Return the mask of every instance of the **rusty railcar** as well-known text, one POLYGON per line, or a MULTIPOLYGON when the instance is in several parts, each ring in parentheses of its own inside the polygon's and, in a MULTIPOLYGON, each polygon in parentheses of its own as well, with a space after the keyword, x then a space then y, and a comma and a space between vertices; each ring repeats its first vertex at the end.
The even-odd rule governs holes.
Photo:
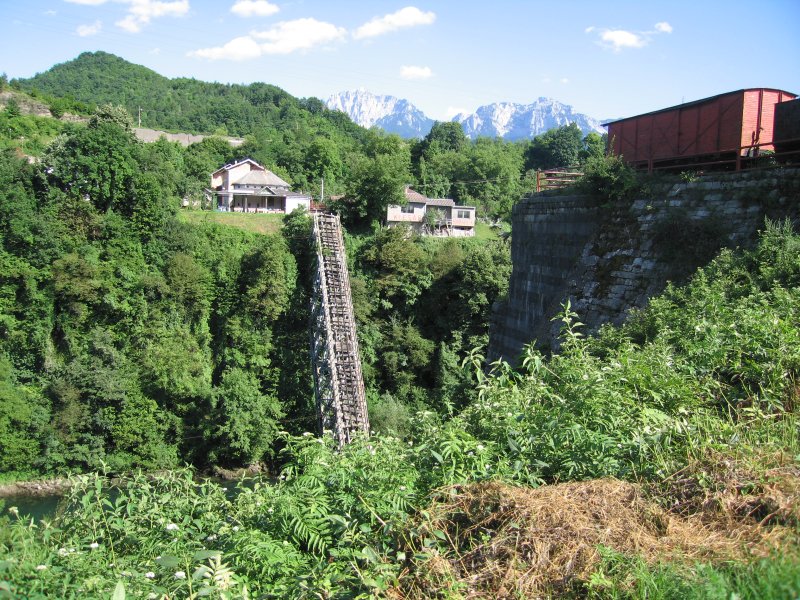
POLYGON ((650 170, 665 169, 698 168, 740 169, 767 151, 774 151, 775 105, 797 98, 796 94, 781 90, 765 88, 750 88, 727 93, 615 121, 608 123, 609 152, 620 155, 633 166, 650 170))

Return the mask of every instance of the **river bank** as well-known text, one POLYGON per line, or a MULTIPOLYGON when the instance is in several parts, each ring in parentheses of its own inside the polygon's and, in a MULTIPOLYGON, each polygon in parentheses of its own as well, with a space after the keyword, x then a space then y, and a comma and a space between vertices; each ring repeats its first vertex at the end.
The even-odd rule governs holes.
MULTIPOLYGON (((69 477, 56 477, 54 478, 0 483, 0 499, 11 497, 23 496, 38 497, 56 495, 63 495, 71 485, 69 477)), ((196 478, 209 479, 224 481, 237 481, 247 477, 268 476, 268 470, 262 465, 257 464, 235 469, 227 469, 217 466, 207 471, 197 472, 196 478)), ((164 473, 164 471, 154 471, 149 475, 156 475, 164 473)))
POLYGON ((0 484, 0 499, 22 496, 39 497, 57 495, 62 495, 70 488, 70 479, 62 478, 12 482, 0 484))

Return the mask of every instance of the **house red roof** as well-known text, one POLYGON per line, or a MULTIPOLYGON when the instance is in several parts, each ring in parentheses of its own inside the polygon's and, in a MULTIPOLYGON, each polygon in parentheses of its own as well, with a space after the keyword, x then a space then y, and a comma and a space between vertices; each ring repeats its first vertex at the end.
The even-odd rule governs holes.
POLYGON ((405 189, 405 196, 408 202, 412 202, 426 204, 430 201, 428 198, 407 186, 405 189))

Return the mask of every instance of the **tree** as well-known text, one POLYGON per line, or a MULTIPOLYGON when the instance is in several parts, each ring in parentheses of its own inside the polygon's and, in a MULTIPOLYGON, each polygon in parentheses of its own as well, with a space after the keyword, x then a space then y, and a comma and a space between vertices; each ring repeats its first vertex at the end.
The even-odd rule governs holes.
POLYGON ((470 143, 460 123, 454 122, 442 122, 436 121, 427 136, 422 140, 423 154, 425 154, 445 151, 460 152, 470 143))
POLYGON ((410 164, 410 153, 408 144, 396 135, 385 135, 374 132, 367 148, 367 155, 351 155, 350 178, 347 185, 347 202, 338 206, 348 221, 365 220, 379 220, 385 217, 388 204, 402 204, 404 200, 403 187, 411 181, 410 164))
POLYGON ((509 218, 512 207, 522 195, 521 176, 523 162, 520 145, 508 143, 498 139, 480 138, 469 149, 462 171, 456 174, 458 183, 454 186, 457 192, 456 199, 463 204, 477 204, 486 213, 495 218, 509 218))
POLYGON ((138 169, 139 145, 130 131, 111 121, 98 119, 93 125, 79 130, 71 136, 55 140, 43 158, 51 183, 76 198, 87 197, 98 210, 105 212, 112 208, 119 208, 125 211, 134 175, 138 169))
POLYGON ((365 248, 362 255, 362 264, 373 272, 375 289, 380 303, 386 310, 393 307, 410 309, 424 289, 430 285, 431 277, 427 267, 425 253, 409 238, 407 228, 397 227, 380 230, 365 248))
POLYGON ((241 369, 233 368, 223 373, 219 387, 215 390, 213 403, 215 411, 214 428, 217 449, 212 459, 218 458, 240 464, 252 464, 260 461, 270 449, 278 431, 278 421, 283 415, 279 402, 276 398, 262 394, 255 376, 241 369))
POLYGON ((342 177, 344 166, 338 146, 333 140, 325 137, 318 137, 312 141, 310 145, 305 149, 305 169, 312 181, 318 181, 322 178, 326 180, 326 185, 331 186, 342 177))
POLYGON ((583 140, 584 147, 580 154, 580 159, 581 165, 591 159, 597 159, 601 158, 605 155, 607 134, 601 135, 595 132, 590 132, 583 140))
POLYGON ((233 158, 234 151, 226 140, 214 136, 205 138, 200 142, 191 145, 187 148, 185 156, 185 169, 188 177, 207 185, 210 178, 211 173, 228 162, 233 158))
POLYGON ((42 438, 49 420, 49 411, 42 399, 31 390, 16 384, 13 380, 11 362, 0 353, 0 473, 10 471, 30 469, 40 458, 42 438))
POLYGON ((127 132, 131 132, 133 128, 133 120, 131 116, 123 106, 119 106, 108 103, 97 107, 94 113, 90 118, 89 123, 89 127, 96 127, 101 123, 113 123, 125 130, 127 132))
POLYGON ((138 232, 144 241, 151 239, 160 233, 167 221, 175 215, 177 205, 160 184, 157 178, 152 173, 137 173, 133 178, 133 191, 130 203, 130 213, 133 226, 138 232))
POLYGON ((567 125, 552 129, 536 137, 529 145, 525 153, 525 170, 534 169, 547 169, 571 166, 578 163, 580 153, 583 149, 583 137, 580 128, 574 122, 567 125))
POLYGON ((58 98, 51 101, 49 105, 49 109, 52 117, 59 119, 64 115, 68 106, 68 102, 66 100, 58 98))

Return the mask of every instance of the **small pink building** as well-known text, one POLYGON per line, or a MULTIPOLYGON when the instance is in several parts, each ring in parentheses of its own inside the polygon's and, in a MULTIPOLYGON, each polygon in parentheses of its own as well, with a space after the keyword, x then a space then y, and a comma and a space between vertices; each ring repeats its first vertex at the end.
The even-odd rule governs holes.
POLYGON ((475 236, 476 208, 471 206, 457 206, 453 199, 434 199, 428 198, 407 186, 405 190, 406 205, 388 205, 386 223, 388 227, 400 225, 407 225, 417 232, 423 235, 463 237, 470 237, 475 236))
POLYGON ((217 209, 223 211, 266 213, 289 213, 300 206, 309 211, 311 199, 309 195, 291 191, 288 183, 252 159, 247 158, 224 166, 211 174, 211 191, 216 198, 217 209))

